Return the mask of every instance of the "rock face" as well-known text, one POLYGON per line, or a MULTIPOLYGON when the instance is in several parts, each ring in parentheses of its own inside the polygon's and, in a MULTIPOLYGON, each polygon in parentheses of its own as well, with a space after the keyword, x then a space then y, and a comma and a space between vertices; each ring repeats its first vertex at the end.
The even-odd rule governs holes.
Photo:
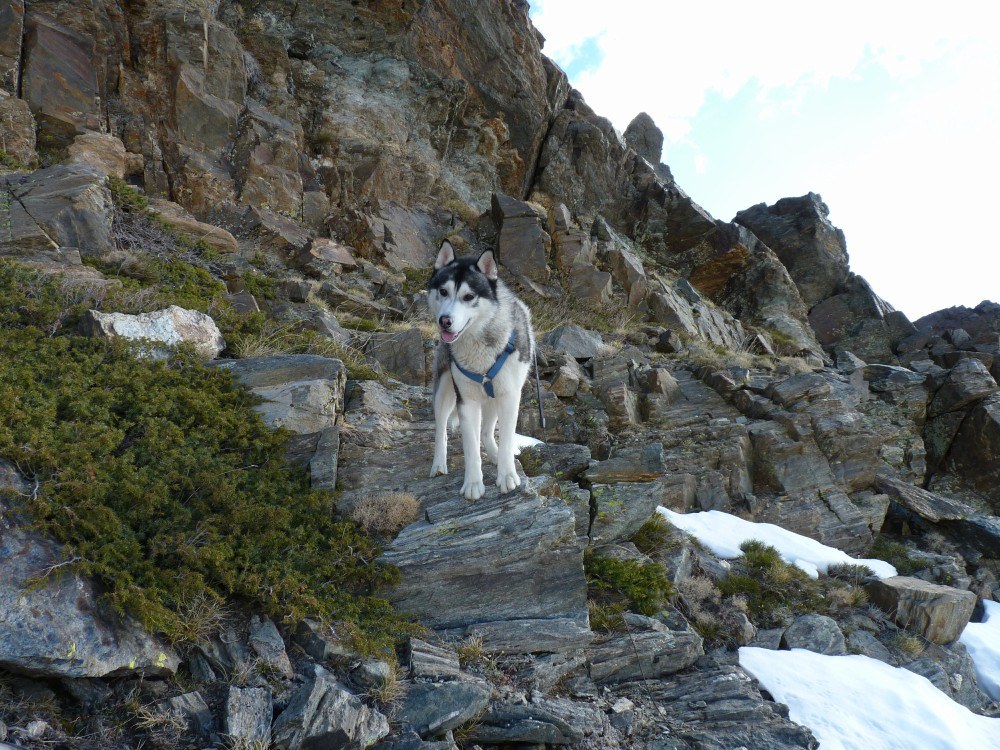
POLYGON ((649 115, 644 112, 636 116, 625 130, 624 134, 625 142, 634 149, 637 154, 655 166, 659 164, 662 156, 663 134, 649 115))
MULTIPOLYGON (((100 338, 123 338, 136 341, 146 341, 160 343, 168 347, 184 344, 193 346, 196 352, 207 359, 215 359, 225 347, 225 342, 213 319, 206 314, 176 306, 172 306, 164 310, 136 315, 117 313, 104 313, 94 310, 88 311, 81 321, 81 331, 84 335, 100 338)), ((154 347, 152 353, 156 356, 166 356, 168 350, 154 347)))
POLYGON ((945 644, 956 640, 970 619, 976 600, 974 593, 936 584, 909 577, 899 576, 872 582, 866 587, 872 602, 886 610, 899 625, 919 633, 934 643, 945 644))
POLYGON ((101 256, 111 251, 111 197, 104 185, 104 176, 90 167, 58 165, 29 174, 0 176, 0 190, 6 191, 10 198, 0 203, 0 220, 6 228, 0 239, 0 255, 25 260, 39 260, 60 263, 79 263, 81 256, 101 256))

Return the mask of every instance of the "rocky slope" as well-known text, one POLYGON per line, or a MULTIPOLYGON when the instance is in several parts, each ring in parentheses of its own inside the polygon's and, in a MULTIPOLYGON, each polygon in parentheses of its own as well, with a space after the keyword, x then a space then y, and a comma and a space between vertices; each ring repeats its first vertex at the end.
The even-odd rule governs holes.
POLYGON ((107 581, 69 566, 61 548, 23 515, 46 486, 14 448, 0 455, 0 746, 135 747, 355 747, 808 748, 816 742, 739 667, 733 647, 742 644, 860 653, 924 674, 947 695, 978 712, 996 714, 957 638, 977 598, 996 599, 1000 536, 1000 308, 990 302, 909 321, 850 270, 846 241, 818 194, 750 207, 727 223, 711 217, 678 186, 661 158, 662 134, 643 114, 622 135, 591 109, 546 56, 523 2, 184 2, 157 0, 136 4, 0 1, 0 262, 31 267, 56 280, 66 307, 94 308, 78 320, 67 311, 46 334, 157 339, 151 356, 171 357, 169 346, 185 340, 260 398, 257 410, 269 426, 287 429, 287 455, 318 491, 331 491, 335 514, 356 519, 385 544, 380 558, 402 574, 385 596, 426 628, 374 657, 349 637, 345 623, 279 615, 269 620, 242 600, 214 630, 177 647, 107 605, 107 581), (520 431, 546 441, 520 456, 525 482, 517 494, 462 501, 456 474, 427 480, 432 432, 428 389, 433 331, 422 325, 425 271, 444 237, 470 253, 493 246, 508 277, 534 310, 548 426, 541 430, 532 392, 523 399, 520 431), (887 583, 831 576, 766 610, 749 607, 730 566, 653 517, 658 505, 685 512, 717 510, 776 524, 856 555, 891 556, 903 575, 887 583))

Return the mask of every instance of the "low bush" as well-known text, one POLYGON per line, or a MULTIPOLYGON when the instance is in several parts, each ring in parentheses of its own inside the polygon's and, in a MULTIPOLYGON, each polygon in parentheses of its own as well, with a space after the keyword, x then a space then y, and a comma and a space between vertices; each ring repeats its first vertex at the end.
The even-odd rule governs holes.
POLYGON ((746 599, 751 619, 759 627, 773 627, 783 625, 793 615, 824 611, 826 607, 823 598, 820 584, 798 568, 783 561, 776 549, 757 540, 749 540, 740 545, 743 555, 734 562, 733 572, 719 582, 718 587, 723 596, 739 596, 746 599))
POLYGON ((590 599, 598 606, 620 613, 626 610, 649 616, 658 613, 675 592, 662 566, 653 562, 643 562, 604 557, 588 552, 584 561, 590 599))
POLYGON ((193 637, 186 621, 193 601, 203 612, 232 597, 290 624, 307 616, 340 620, 370 648, 385 647, 404 623, 373 590, 396 580, 398 572, 376 562, 378 547, 355 523, 335 520, 330 514, 331 496, 310 489, 305 473, 284 461, 286 434, 269 429, 252 409, 256 398, 234 384, 228 371, 206 366, 190 352, 179 351, 168 362, 139 359, 128 342, 85 339, 52 325, 57 317, 67 317, 65 293, 56 280, 0 261, 0 455, 38 485, 38 492, 23 501, 38 527, 62 542, 69 565, 63 568, 98 577, 107 586, 107 598, 117 611, 134 615, 149 628, 177 641, 193 637))

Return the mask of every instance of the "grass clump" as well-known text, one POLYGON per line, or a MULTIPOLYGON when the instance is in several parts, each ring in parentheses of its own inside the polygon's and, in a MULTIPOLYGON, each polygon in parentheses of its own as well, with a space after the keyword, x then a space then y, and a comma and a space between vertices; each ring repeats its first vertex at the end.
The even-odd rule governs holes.
POLYGON ((642 553, 648 556, 653 556, 657 554, 677 547, 678 543, 674 537, 672 528, 663 516, 658 512, 652 515, 635 534, 631 540, 642 553))
POLYGON ((305 473, 284 461, 286 434, 269 429, 252 408, 256 397, 235 385, 226 370, 208 367, 188 351, 179 351, 168 361, 139 360, 129 342, 87 339, 53 328, 53 318, 63 314, 64 296, 56 281, 11 264, 0 263, 0 455, 38 485, 38 491, 22 503, 37 527, 62 543, 68 563, 61 568, 96 577, 107 587, 106 599, 118 612, 132 614, 148 628, 176 641, 195 640, 214 624, 217 609, 232 598, 290 624, 309 616, 341 621, 365 636, 373 649, 387 645, 403 622, 373 590, 398 578, 398 572, 376 562, 378 547, 357 525, 330 517, 330 494, 311 490, 305 473), (198 613, 201 625, 191 625, 192 613, 198 613))
POLYGON ((746 600, 749 613, 754 623, 760 627, 775 627, 783 624, 790 616, 822 611, 824 604, 819 584, 798 568, 784 561, 776 549, 757 540, 748 540, 739 546, 744 554, 735 561, 734 572, 719 582, 719 590, 725 596, 739 596, 746 600))
POLYGON ((351 515, 352 519, 369 533, 393 537, 405 527, 416 521, 420 515, 420 503, 416 496, 407 492, 396 492, 368 495, 363 497, 356 503, 351 515))
POLYGON ((875 559, 880 559, 891 564, 896 568, 899 575, 909 575, 926 567, 926 564, 911 557, 908 548, 903 544, 881 535, 875 537, 869 555, 875 559))
POLYGON ((675 591, 662 566, 653 562, 641 562, 600 556, 589 551, 584 558, 585 571, 588 584, 588 595, 598 609, 598 618, 606 621, 625 611, 651 616, 661 611, 670 597, 674 595, 675 591))

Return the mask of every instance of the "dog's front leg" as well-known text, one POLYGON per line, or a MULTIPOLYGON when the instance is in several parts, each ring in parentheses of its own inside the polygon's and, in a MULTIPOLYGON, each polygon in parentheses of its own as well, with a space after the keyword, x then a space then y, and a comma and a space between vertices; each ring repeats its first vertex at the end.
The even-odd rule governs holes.
POLYGON ((514 459, 514 440, 519 409, 519 393, 512 396, 501 397, 497 402, 499 431, 499 439, 497 469, 497 485, 502 493, 510 492, 518 487, 521 482, 516 470, 514 459))
POLYGON ((464 399, 458 406, 459 417, 461 428, 465 467, 465 477, 462 489, 463 496, 469 500, 479 500, 485 492, 482 469, 482 461, 480 453, 480 435, 482 415, 481 405, 477 402, 464 399))
POLYGON ((456 404, 455 388, 450 375, 450 373, 441 377, 437 383, 434 398, 435 438, 434 458, 430 472, 430 477, 448 473, 447 460, 447 432, 448 422, 456 404))

